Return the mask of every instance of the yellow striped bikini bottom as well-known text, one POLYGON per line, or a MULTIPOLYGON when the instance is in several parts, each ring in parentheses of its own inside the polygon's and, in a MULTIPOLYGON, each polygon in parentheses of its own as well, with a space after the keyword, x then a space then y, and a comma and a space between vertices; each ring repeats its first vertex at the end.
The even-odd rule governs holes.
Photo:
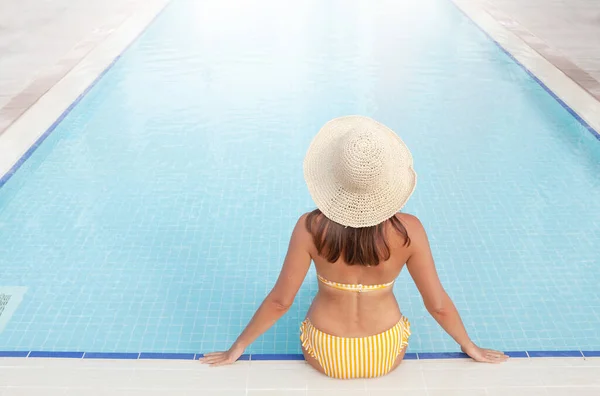
POLYGON ((327 376, 340 379, 365 378, 372 378, 384 375, 391 371, 398 356, 407 345, 410 334, 410 322, 403 316, 398 323, 387 331, 376 335, 358 338, 346 338, 329 335, 315 328, 307 318, 302 324, 300 338, 303 346, 308 354, 317 360, 324 370, 327 376))

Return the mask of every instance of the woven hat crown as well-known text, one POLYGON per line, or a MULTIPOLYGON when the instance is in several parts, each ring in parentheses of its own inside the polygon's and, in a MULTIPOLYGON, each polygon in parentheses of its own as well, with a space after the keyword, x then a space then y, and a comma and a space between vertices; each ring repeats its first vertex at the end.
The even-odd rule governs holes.
POLYGON ((304 161, 304 175, 310 193, 317 206, 328 219, 345 226, 356 228, 370 227, 386 221, 402 208, 412 194, 416 185, 416 175, 412 166, 412 155, 400 138, 389 128, 367 117, 357 116, 346 116, 329 121, 319 132, 311 144, 304 161))
POLYGON ((336 158, 337 164, 334 164, 334 170, 339 181, 348 191, 359 193, 368 191, 377 188, 378 183, 385 182, 384 177, 386 170, 387 159, 385 145, 381 138, 378 134, 368 130, 352 130, 341 138, 342 142, 341 147, 336 158))

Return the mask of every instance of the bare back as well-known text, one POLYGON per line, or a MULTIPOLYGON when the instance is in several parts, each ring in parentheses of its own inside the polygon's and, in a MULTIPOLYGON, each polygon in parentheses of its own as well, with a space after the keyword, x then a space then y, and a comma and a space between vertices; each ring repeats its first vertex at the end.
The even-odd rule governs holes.
MULTIPOLYGON (((394 326, 400 319, 402 315, 392 287, 362 293, 344 290, 339 290, 319 282, 319 290, 308 312, 307 316, 315 327, 328 334, 343 337, 362 337, 380 333, 394 326)), ((316 247, 311 243, 309 251, 316 268, 317 273, 330 281, 347 284, 377 285, 387 283, 396 279, 410 256, 410 247, 404 245, 404 238, 395 231, 391 225, 387 224, 385 235, 390 251, 390 258, 376 266, 368 267, 357 265, 347 265, 341 257, 335 264, 318 255, 316 247)), ((398 219, 404 224, 410 237, 410 221, 406 221, 409 215, 397 214, 398 219)))

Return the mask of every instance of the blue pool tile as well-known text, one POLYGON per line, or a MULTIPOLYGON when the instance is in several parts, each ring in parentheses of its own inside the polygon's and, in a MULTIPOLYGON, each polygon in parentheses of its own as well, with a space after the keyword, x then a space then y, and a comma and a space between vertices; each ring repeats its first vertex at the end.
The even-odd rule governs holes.
POLYGON ((301 354, 251 354, 249 359, 255 361, 278 360, 287 360, 285 361, 294 360, 304 360, 304 356, 301 354))
POLYGON ((57 351, 31 351, 28 357, 33 358, 70 358, 81 359, 85 352, 79 352, 57 351))
POLYGON ((458 352, 446 352, 444 353, 418 353, 418 359, 423 359, 421 360, 430 359, 449 359, 464 358, 468 358, 468 355, 458 352))
POLYGON ((581 351, 527 351, 528 355, 533 358, 546 357, 583 357, 583 355, 581 351))
POLYGON ((404 360, 417 360, 418 358, 417 353, 406 353, 404 357, 404 360))
POLYGON ((28 351, 0 351, 0 357, 27 357, 29 353, 28 351))
MULTIPOLYGON (((418 11, 424 25, 434 24, 440 16, 449 23, 417 33, 413 45, 434 44, 434 58, 419 57, 409 70, 425 68, 431 63, 443 65, 433 80, 431 73, 410 73, 422 90, 408 90, 402 97, 403 117, 390 104, 405 81, 393 78, 371 86, 372 76, 386 70, 407 71, 404 56, 374 58, 369 72, 356 74, 354 68, 328 67, 353 55, 351 45, 321 55, 319 43, 330 39, 328 30, 297 30, 302 39, 289 42, 315 45, 314 60, 289 91, 286 74, 259 73, 234 106, 226 106, 211 93, 226 92, 241 73, 256 66, 253 57, 231 57, 217 68, 208 67, 222 56, 209 42, 200 42, 183 62, 177 55, 188 47, 173 49, 190 35, 203 36, 209 31, 192 16, 197 2, 173 2, 172 6, 77 104, 73 105, 34 146, 0 184, 0 223, 12 231, 0 238, 2 284, 28 285, 27 296, 0 336, 0 350, 139 351, 182 353, 228 349, 275 282, 298 214, 315 208, 300 172, 305 152, 318 129, 330 117, 358 112, 375 116, 397 130, 409 144, 424 177, 407 207, 427 225, 445 287, 464 313, 465 324, 479 343, 503 350, 600 350, 600 317, 588 314, 597 292, 600 206, 579 197, 598 197, 599 143, 486 37, 479 37, 473 24, 462 23, 451 10, 430 13, 426 1, 418 11), (457 93, 456 101, 426 100, 429 89, 457 93), (478 58, 466 63, 454 46, 473 49, 478 58), (261 105, 275 112, 255 112, 254 97, 266 99, 261 105), (565 227, 563 234, 544 231, 557 221, 565 227), (249 125, 244 117, 230 117, 230 112, 257 115, 249 125), (275 90, 264 98, 261 90, 267 83, 275 90), (556 290, 562 290, 558 306, 542 303, 556 300, 556 290), (174 92, 169 95, 148 95, 150 84, 152 92, 174 92), (366 106, 363 88, 373 93, 366 106), (436 145, 423 130, 434 130, 436 145), (562 320, 547 321, 559 310, 562 320), (156 65, 157 53, 167 61, 156 65), (467 224, 457 234, 456 224, 467 224), (22 219, 35 219, 35 227, 22 219), (16 263, 33 263, 30 269, 16 263)), ((247 350, 251 354, 299 354, 298 328, 319 288, 313 265, 290 311, 247 350)), ((394 286, 407 316, 415 320, 410 352, 459 350, 428 314, 410 277, 403 274, 394 286)), ((248 45, 269 56, 264 63, 287 67, 270 43, 249 36, 232 43, 226 53, 243 54, 248 45)), ((395 24, 393 36, 416 33, 402 30, 406 24, 395 24)), ((422 358, 446 358, 454 356, 422 354, 422 358)), ((373 37, 389 34, 381 29, 373 37)))
POLYGON ((106 353, 102 352, 86 352, 83 357, 85 359, 130 359, 134 360, 139 358, 140 353, 126 353, 110 352, 106 353))
POLYGON ((154 359, 161 360, 159 359, 168 360, 195 360, 195 354, 191 353, 140 353, 139 359, 154 359))
POLYGON ((251 360, 250 357, 252 355, 248 354, 245 354, 241 356, 238 360, 243 361, 247 361, 251 360))
POLYGON ((44 141, 59 125, 77 105, 90 90, 95 86, 117 61, 121 57, 120 53, 96 78, 63 112, 39 138, 30 147, 13 166, 13 167, 0 178, 0 189, 12 177, 23 164, 37 149, 44 141))
POLYGON ((527 352, 523 351, 509 351, 504 353, 511 358, 528 358, 527 352))
POLYGON ((600 357, 600 351, 582 351, 584 357, 600 357))

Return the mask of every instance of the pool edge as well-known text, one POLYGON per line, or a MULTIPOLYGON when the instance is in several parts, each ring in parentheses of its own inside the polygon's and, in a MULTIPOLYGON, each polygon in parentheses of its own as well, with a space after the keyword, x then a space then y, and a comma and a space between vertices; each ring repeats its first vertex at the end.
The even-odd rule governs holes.
MULTIPOLYGON (((600 142, 600 102, 589 92, 576 81, 567 75, 520 36, 504 26, 491 14, 485 9, 475 4, 461 0, 449 0, 456 8, 460 12, 483 33, 503 52, 520 67, 590 133, 600 142), (529 54, 521 54, 522 57, 530 56, 531 60, 535 58, 544 62, 553 69, 552 72, 559 72, 557 76, 551 77, 548 70, 542 70, 544 66, 529 67, 514 54, 519 52, 517 48, 509 44, 510 36, 512 36, 528 49, 529 54), (560 94, 560 90, 568 91, 567 82, 573 83, 571 95, 577 96, 578 105, 568 104, 568 99, 560 94), (476 15, 477 12, 484 14, 490 18, 495 26, 485 21, 482 15, 476 15), (545 82, 543 73, 548 80, 558 80, 559 76, 564 81, 545 82), (591 108, 584 110, 584 102, 591 108)), ((573 102, 577 100, 570 98, 573 102)))
MULTIPOLYGON (((82 59, 62 78, 43 95, 7 128, 0 136, 0 142, 8 140, 8 146, 15 145, 20 153, 13 156, 4 163, 0 162, 0 189, 4 186, 35 151, 44 141, 94 87, 122 56, 140 37, 148 28, 165 10, 173 2, 170 0, 157 0, 156 8, 137 10, 112 33, 101 42, 82 59), (67 86, 67 91, 74 90, 78 92, 74 99, 65 100, 62 94, 58 93, 65 81, 81 79, 78 75, 82 69, 94 69, 94 67, 99 68, 99 72, 95 73, 92 77, 88 76, 90 82, 76 83, 76 88, 67 86), (48 109, 53 107, 44 102, 62 102, 65 107, 51 114, 46 114, 48 109), (26 133, 19 133, 31 129, 36 130, 27 142, 26 133), (110 40, 116 41, 111 49, 106 43, 110 40), (46 124, 38 128, 32 127, 26 123, 35 125, 46 124), (39 120, 40 114, 45 114, 45 119, 39 120), (101 58, 99 63, 94 57, 101 58), (102 48, 103 44, 109 48, 102 48)), ((4 154, 0 148, 0 154, 4 154)))
MULTIPOLYGON (((70 351, 0 351, 0 358, 29 359, 74 359, 97 360, 197 360, 202 357, 203 353, 173 353, 151 352, 92 352, 70 351)), ((560 358, 600 358, 600 350, 534 350, 530 351, 505 351, 510 358, 517 359, 560 358)), ((468 359, 468 356, 460 352, 419 352, 406 354, 405 360, 447 360, 468 359)), ((243 354, 239 360, 244 361, 301 361, 305 359, 302 354, 243 354)))

